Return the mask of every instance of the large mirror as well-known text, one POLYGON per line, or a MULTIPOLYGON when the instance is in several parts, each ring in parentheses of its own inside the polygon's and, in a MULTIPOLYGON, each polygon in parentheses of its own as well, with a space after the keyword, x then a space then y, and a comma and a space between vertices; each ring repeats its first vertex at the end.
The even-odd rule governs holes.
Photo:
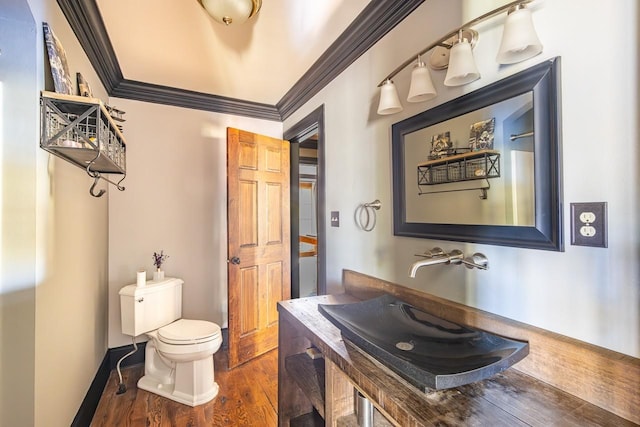
POLYGON ((560 58, 554 58, 526 70, 392 125, 394 228, 395 235, 563 251, 560 126, 560 58))

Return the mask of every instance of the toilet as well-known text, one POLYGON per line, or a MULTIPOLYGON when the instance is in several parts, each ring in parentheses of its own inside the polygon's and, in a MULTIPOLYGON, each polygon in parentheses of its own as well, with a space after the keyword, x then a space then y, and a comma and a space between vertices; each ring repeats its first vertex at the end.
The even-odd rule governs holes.
POLYGON ((221 329, 216 323, 200 320, 182 319, 182 280, 177 278, 168 278, 164 280, 146 282, 145 286, 127 285, 120 290, 122 333, 134 337, 145 334, 149 337, 145 351, 145 375, 137 382, 139 388, 193 407, 211 401, 218 393, 218 385, 214 379, 214 366, 213 355, 220 347, 222 343, 221 329))

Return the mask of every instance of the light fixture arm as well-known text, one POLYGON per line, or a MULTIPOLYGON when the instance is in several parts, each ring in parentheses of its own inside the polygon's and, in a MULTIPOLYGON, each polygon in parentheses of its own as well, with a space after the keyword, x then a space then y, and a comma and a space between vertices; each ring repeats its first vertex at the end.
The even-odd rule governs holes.
POLYGON ((386 81, 395 77, 398 73, 411 64, 415 62, 415 58, 423 55, 438 46, 448 48, 452 47, 444 42, 453 37, 459 34, 459 32, 479 23, 498 15, 506 11, 517 8, 522 5, 530 3, 535 0, 516 0, 502 6, 486 13, 466 23, 445 35, 416 54, 411 56, 383 79, 378 85, 380 88, 386 81))

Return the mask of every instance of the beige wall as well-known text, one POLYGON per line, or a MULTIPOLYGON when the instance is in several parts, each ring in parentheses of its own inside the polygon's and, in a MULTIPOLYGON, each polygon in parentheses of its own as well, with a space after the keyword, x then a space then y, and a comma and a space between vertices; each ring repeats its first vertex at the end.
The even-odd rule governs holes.
POLYGON ((164 268, 166 275, 182 278, 185 282, 183 289, 183 317, 208 320, 226 326, 227 308, 226 135, 226 127, 234 127, 275 137, 282 137, 282 123, 112 98, 109 102, 127 112, 124 130, 127 141, 127 177, 123 184, 126 188, 124 192, 110 191, 109 199, 109 348, 131 344, 131 338, 121 334, 119 288, 135 282, 137 269, 146 269, 149 280, 153 273, 152 254, 163 249, 169 256, 164 268))
POLYGON ((34 116, 36 101, 36 55, 33 48, 36 41, 35 24, 25 0, 8 5, 6 0, 0 0, 0 42, 2 53, 0 60, 0 197, 2 201, 0 212, 0 425, 33 425, 34 409, 34 391, 35 291, 35 235, 36 231, 35 214, 35 140, 37 133, 34 127, 24 126, 13 118, 13 114, 34 116), (12 39, 10 45, 3 42, 12 39))
MULTIPOLYGON (((82 170, 52 156, 38 148, 39 127, 38 97, 47 80, 43 47, 42 22, 49 22, 65 49, 72 77, 79 70, 89 80, 96 95, 106 99, 98 79, 54 0, 3 1, 0 7, 3 19, 17 10, 33 16, 29 36, 13 34, 4 39, 12 42, 2 46, 3 98, 2 120, 6 125, 2 133, 2 241, 1 331, 2 343, 1 364, 0 424, 10 426, 69 426, 75 415, 107 350, 107 198, 96 199, 87 194, 91 181, 82 170), (4 64, 11 64, 11 75, 6 79, 4 64)), ((13 27, 3 20, 2 31, 13 27)))
MULTIPOLYGON (((502 28, 497 19, 478 26, 481 38, 474 52, 483 79, 462 88, 451 89, 443 87, 444 72, 432 72, 439 94, 434 100, 415 105, 404 102, 404 112, 386 117, 376 115, 378 96, 376 85, 397 65, 451 29, 504 2, 470 2, 457 17, 449 0, 431 0, 424 4, 285 122, 285 130, 323 103, 325 107, 327 186, 327 211, 340 210, 344 218, 352 218, 354 210, 361 203, 379 198, 383 203, 374 232, 360 232, 353 221, 343 221, 340 228, 327 227, 328 291, 339 290, 342 269, 347 268, 370 274, 634 356, 640 356, 640 262, 638 141, 638 3, 633 0, 618 1, 615 8, 595 0, 583 1, 578 9, 572 0, 535 2, 533 17, 545 50, 542 55, 512 66, 497 66, 495 59, 502 28), (569 215, 564 216, 566 249, 564 253, 399 237, 393 236, 392 217, 390 125, 554 56, 562 56, 562 97, 565 212, 571 202, 608 201, 609 249, 570 246, 569 215), (419 270, 417 278, 411 280, 406 273, 416 254, 436 246, 449 250, 458 248, 467 253, 484 252, 490 260, 490 270, 485 272, 454 266, 436 266, 419 270)), ((410 67, 394 78, 402 98, 407 97, 410 67)))
MULTIPOLYGON (((514 66, 498 67, 494 61, 500 25, 483 23, 476 55, 483 79, 463 88, 445 89, 442 85, 443 73, 433 73, 440 95, 426 104, 406 105, 402 113, 389 117, 376 116, 377 84, 396 65, 453 27, 485 11, 465 9, 459 17, 448 0, 431 0, 421 7, 283 124, 287 129, 323 103, 325 107, 327 173, 327 211, 340 210, 348 219, 359 204, 377 198, 383 202, 375 231, 365 234, 349 219, 338 228, 328 227, 328 291, 338 291, 342 268, 349 268, 404 284, 634 356, 640 356, 639 272, 638 113, 637 1, 619 0, 615 8, 590 0, 577 9, 571 0, 537 3, 533 16, 546 51, 540 56, 514 66), (609 203, 609 249, 569 246, 561 253, 396 237, 392 236, 390 141, 390 124, 556 55, 562 55, 564 202, 605 201, 609 203), (492 266, 486 273, 449 265, 422 269, 414 280, 405 273, 414 255, 436 245, 486 253, 492 266)), ((46 84, 41 22, 49 21, 66 50, 72 74, 81 70, 96 95, 106 100, 106 94, 54 0, 28 0, 37 33, 25 55, 35 55, 36 81, 16 86, 21 110, 3 108, 2 181, 2 234, 0 303, 0 382, 0 425, 64 426, 71 423, 107 349, 131 342, 120 333, 118 289, 134 280, 136 270, 142 266, 151 273, 151 253, 163 249, 168 253, 167 274, 184 277, 184 316, 226 323, 226 126, 232 126, 277 137, 283 134, 280 123, 109 98, 109 102, 126 110, 125 135, 129 144, 127 190, 96 199, 87 194, 91 181, 80 169, 52 157, 38 148, 37 90, 46 84), (9 122, 20 130, 8 139, 9 122)), ((5 17, 25 3, 0 0, 2 30, 11 28, 5 17)), ((401 93, 408 91, 408 69, 395 78, 401 93)), ((28 79, 28 65, 17 71, 28 79)), ((3 47, 2 62, 12 54, 3 47)), ((564 227, 568 231, 569 219, 565 214, 564 227)))

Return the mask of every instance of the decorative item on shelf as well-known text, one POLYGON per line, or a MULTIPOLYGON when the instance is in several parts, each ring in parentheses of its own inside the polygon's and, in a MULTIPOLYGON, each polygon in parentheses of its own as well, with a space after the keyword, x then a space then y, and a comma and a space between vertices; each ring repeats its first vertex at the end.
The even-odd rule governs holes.
POLYGON ((93 95, 90 86, 80 72, 76 73, 78 87, 79 95, 85 97, 93 97, 93 95))
POLYGON ((436 95, 429 72, 420 58, 431 51, 429 66, 434 70, 443 70, 448 68, 444 82, 444 86, 458 86, 470 83, 480 78, 480 73, 477 69, 473 55, 473 50, 479 37, 478 31, 470 28, 475 25, 494 17, 506 11, 507 15, 504 25, 502 40, 497 57, 497 62, 501 64, 510 64, 526 60, 542 52, 542 45, 536 34, 532 19, 531 12, 526 6, 535 0, 515 0, 488 12, 455 29, 412 56, 384 78, 378 85, 380 92, 378 114, 383 115, 393 114, 403 110, 395 86, 391 80, 412 63, 416 64, 412 74, 408 102, 419 102, 433 99, 436 95))
POLYGON ((63 47, 59 40, 55 35, 53 31, 46 22, 43 22, 43 33, 50 64, 51 72, 54 84, 55 92, 65 94, 71 95, 75 94, 75 89, 69 70, 65 52, 63 47))
POLYGON ((481 121, 473 124, 470 127, 469 148, 473 151, 488 149, 493 149, 495 122, 495 117, 488 120, 481 121))
POLYGON ((157 270, 154 272, 153 279, 155 281, 159 281, 164 280, 164 272, 162 269, 162 265, 166 260, 170 256, 165 254, 162 249, 160 253, 154 252, 152 258, 153 256, 153 263, 157 270))
POLYGON ((262 4, 262 0, 198 0, 207 13, 216 21, 224 24, 228 26, 234 23, 239 24, 243 23, 259 12, 262 4))
POLYGON ((125 113, 125 112, 114 107, 108 105, 104 105, 107 110, 110 116, 114 121, 119 122, 118 124, 116 124, 117 128, 122 132, 123 132, 123 127, 120 123, 125 122, 127 120, 123 117, 125 113))
POLYGON ((450 138, 450 132, 448 131, 443 133, 434 135, 431 138, 431 148, 430 153, 428 157, 431 160, 437 159, 451 155, 455 153, 452 142, 450 138))
POLYGON ((110 116, 115 120, 121 121, 125 121, 126 120, 122 117, 125 113, 125 112, 114 107, 113 106, 105 105, 106 108, 109 113, 110 116))

